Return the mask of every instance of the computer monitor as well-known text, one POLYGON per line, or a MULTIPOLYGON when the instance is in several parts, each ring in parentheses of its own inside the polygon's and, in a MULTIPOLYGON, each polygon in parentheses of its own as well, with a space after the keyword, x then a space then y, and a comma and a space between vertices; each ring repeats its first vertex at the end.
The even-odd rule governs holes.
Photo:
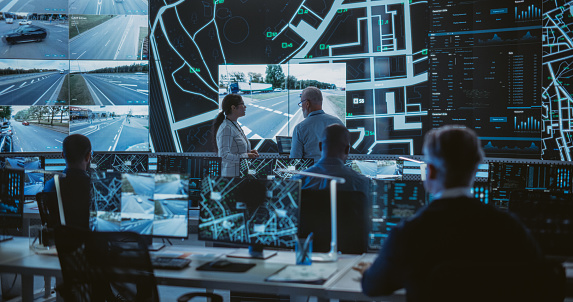
POLYGON ((40 156, 11 156, 2 158, 2 166, 8 168, 17 169, 21 169, 25 171, 24 180, 24 197, 35 197, 36 194, 43 191, 44 185, 44 173, 38 171, 44 169, 44 157, 40 156))
POLYGON ((242 244, 257 248, 268 247, 294 248, 296 235, 298 230, 298 210, 300 199, 300 182, 277 178, 270 180, 240 178, 206 177, 202 183, 202 194, 203 199, 200 203, 199 236, 200 240, 242 244))
POLYGON ((350 167, 355 171, 369 178, 374 179, 394 179, 398 180, 402 179, 404 164, 403 160, 380 160, 358 159, 348 159, 346 162, 346 166, 350 167))
POLYGON ((239 172, 241 178, 246 177, 254 179, 266 179, 274 175, 273 170, 274 172, 275 159, 271 158, 242 158, 240 161, 240 168, 239 172))
POLYGON ((219 157, 207 157, 168 155, 157 155, 157 173, 174 173, 187 174, 189 177, 189 207, 194 208, 198 207, 198 204, 201 199, 200 195, 201 189, 201 180, 206 176, 221 176, 221 171, 222 159, 219 157))
POLYGON ((182 174, 155 174, 155 187, 153 197, 155 205, 155 210, 153 222, 153 229, 152 233, 154 237, 161 237, 184 238, 188 238, 189 194, 189 176, 182 174))
POLYGON ((553 192, 560 192, 564 194, 573 194, 573 167, 569 166, 552 164, 540 164, 508 163, 497 162, 489 164, 489 176, 488 181, 491 185, 491 202, 498 208, 506 209, 509 201, 511 192, 517 190, 533 190, 553 192))
POLYGON ((292 137, 282 136, 276 136, 276 138, 278 149, 278 153, 281 155, 290 155, 291 148, 292 142, 292 137))
POLYGON ((179 174, 139 174, 110 172, 99 172, 92 175, 92 198, 94 206, 91 215, 91 228, 97 231, 130 231, 145 235, 156 237, 181 238, 188 238, 188 176, 179 174))
POLYGON ((96 171, 116 172, 129 173, 133 173, 148 172, 148 155, 140 153, 122 153, 100 152, 94 152, 92 159, 89 166, 96 171))
POLYGON ((0 171, 0 229, 2 232, 0 235, 0 242, 11 239, 11 236, 6 236, 4 231, 9 228, 18 228, 22 227, 24 196, 24 170, 18 169, 5 168, 0 171))
POLYGON ((428 197, 422 181, 401 181, 379 180, 373 180, 372 194, 370 198, 372 203, 371 222, 371 229, 369 233, 369 240, 368 245, 369 249, 379 249, 388 235, 390 230, 397 225, 400 221, 413 215, 428 202, 428 197))
POLYGON ((275 160, 275 164, 273 170, 273 172, 276 177, 289 179, 296 174, 290 172, 286 172, 283 170, 294 171, 303 171, 313 166, 314 164, 314 159, 310 158, 279 158, 275 160))

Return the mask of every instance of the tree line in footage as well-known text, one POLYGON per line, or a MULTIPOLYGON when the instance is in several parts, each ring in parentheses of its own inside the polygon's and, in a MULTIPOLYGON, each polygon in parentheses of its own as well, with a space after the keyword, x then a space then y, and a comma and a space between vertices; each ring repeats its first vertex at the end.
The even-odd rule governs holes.
POLYGON ((97 69, 87 72, 88 73, 135 73, 139 72, 144 73, 148 73, 149 71, 149 66, 148 64, 142 65, 144 64, 131 64, 133 65, 128 65, 112 67, 106 67, 97 69))
MULTIPOLYGON (((59 124, 64 124, 64 118, 69 115, 69 106, 30 106, 29 108, 18 111, 14 116, 15 121, 37 121, 38 125, 39 123, 48 124, 54 127, 54 123, 59 124)), ((10 106, 2 106, 2 113, 4 118, 9 119, 12 111, 10 106), (7 116, 5 112, 9 112, 7 116)))
POLYGON ((21 74, 28 74, 46 72, 50 72, 52 71, 55 72, 59 70, 55 69, 36 69, 38 68, 30 69, 20 69, 7 68, 3 69, 0 69, 0 76, 6 75, 21 74))
MULTIPOLYGON (((322 89, 336 89, 336 84, 327 83, 316 80, 300 80, 296 77, 292 75, 285 75, 281 66, 282 65, 267 65, 265 75, 254 72, 248 72, 245 76, 244 72, 237 71, 229 73, 229 78, 236 82, 247 82, 272 84, 272 88, 293 89, 301 89, 312 86, 322 89)), ((226 79, 226 75, 221 75, 220 88, 225 88, 225 83, 230 79, 226 79)))

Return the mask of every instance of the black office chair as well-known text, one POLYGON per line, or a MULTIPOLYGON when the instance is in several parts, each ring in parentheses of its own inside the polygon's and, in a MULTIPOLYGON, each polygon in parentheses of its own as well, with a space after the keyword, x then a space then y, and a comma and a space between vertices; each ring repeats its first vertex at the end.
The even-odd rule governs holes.
POLYGON ((443 263, 437 266, 427 278, 426 286, 423 293, 424 301, 439 301, 443 302, 472 301, 505 302, 509 301, 532 302, 544 302, 563 301, 565 297, 565 291, 566 279, 564 267, 559 263, 548 262, 544 261, 533 263, 473 262, 453 261, 443 263))
MULTIPOLYGON (((65 301, 132 301, 155 302, 159 301, 157 285, 146 242, 141 235, 131 232, 94 232, 68 227, 58 227, 56 231, 56 246, 63 276, 63 284, 57 287, 65 301)), ((222 296, 210 293, 191 293, 179 297, 177 301, 187 301, 198 296, 211 298, 214 302, 222 302, 222 296)))
MULTIPOLYGON (((338 251, 347 254, 361 254, 367 251, 368 213, 368 204, 366 196, 363 192, 355 191, 337 191, 337 209, 338 251)), ((313 252, 326 252, 330 251, 331 233, 330 190, 301 190, 301 196, 299 230, 298 235, 303 239, 313 232, 313 252)))

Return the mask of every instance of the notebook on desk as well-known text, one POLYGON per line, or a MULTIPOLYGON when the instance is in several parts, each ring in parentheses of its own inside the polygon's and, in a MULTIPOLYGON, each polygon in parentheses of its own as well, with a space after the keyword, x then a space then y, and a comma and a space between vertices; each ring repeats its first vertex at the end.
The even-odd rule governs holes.
POLYGON ((337 270, 337 266, 314 264, 312 265, 287 265, 282 269, 265 279, 265 281, 276 282, 308 283, 309 284, 324 284, 337 270))

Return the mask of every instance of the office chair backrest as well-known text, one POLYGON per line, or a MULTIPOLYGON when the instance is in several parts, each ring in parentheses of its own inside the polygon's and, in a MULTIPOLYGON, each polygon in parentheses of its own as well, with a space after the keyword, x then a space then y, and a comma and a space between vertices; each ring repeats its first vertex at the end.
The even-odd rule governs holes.
POLYGON ((543 261, 533 263, 518 262, 514 263, 492 262, 469 262, 454 261, 443 263, 434 268, 433 272, 428 277, 425 290, 423 293, 424 301, 441 301, 445 302, 464 301, 498 301, 543 302, 563 301, 565 296, 565 284, 566 280, 565 271, 561 264, 543 261))
MULTIPOLYGON (((343 253, 348 254, 361 254, 367 251, 368 213, 368 204, 366 196, 363 192, 355 191, 337 191, 337 210, 338 250, 343 253)), ((306 237, 313 231, 313 251, 318 252, 326 252, 330 251, 331 231, 330 196, 329 190, 301 190, 301 196, 299 230, 298 234, 300 238, 306 237)))
POLYGON ((141 301, 148 302, 158 301, 157 286, 146 243, 140 235, 132 232, 91 232, 69 227, 58 227, 56 231, 56 246, 61 266, 64 283, 60 288, 62 295, 66 301, 141 301))

